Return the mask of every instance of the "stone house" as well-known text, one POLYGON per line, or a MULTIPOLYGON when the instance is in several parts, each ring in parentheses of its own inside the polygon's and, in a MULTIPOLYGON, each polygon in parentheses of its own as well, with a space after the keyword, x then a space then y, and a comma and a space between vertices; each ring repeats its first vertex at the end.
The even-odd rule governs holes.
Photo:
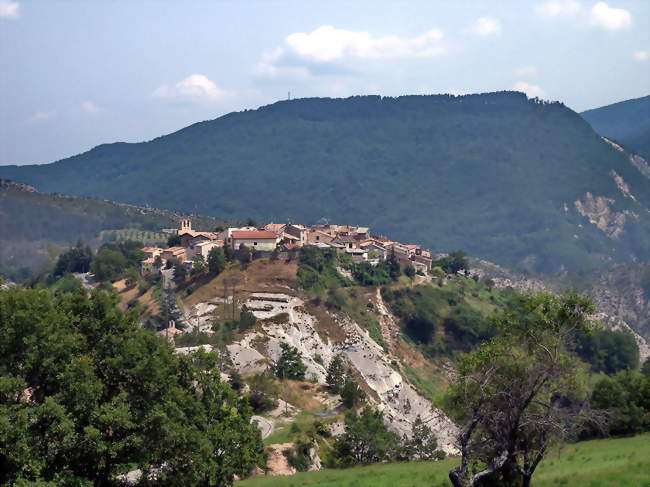
POLYGON ((242 244, 248 248, 260 251, 272 251, 276 248, 279 238, 277 234, 271 231, 265 230, 233 230, 230 234, 229 244, 233 250, 239 249, 242 244))

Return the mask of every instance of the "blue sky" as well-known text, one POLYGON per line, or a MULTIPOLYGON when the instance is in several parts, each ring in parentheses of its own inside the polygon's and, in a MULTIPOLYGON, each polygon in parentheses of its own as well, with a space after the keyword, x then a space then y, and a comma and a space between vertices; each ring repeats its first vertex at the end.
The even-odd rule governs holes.
POLYGON ((212 1, 170 0, 148 1, 0 0, 0 164, 46 163, 88 150, 99 143, 148 140, 201 120, 211 119, 232 111, 258 107, 288 97, 328 96, 333 97, 367 94, 465 93, 515 89, 547 99, 560 100, 579 111, 650 93, 650 0, 511 0, 385 1, 212 1))

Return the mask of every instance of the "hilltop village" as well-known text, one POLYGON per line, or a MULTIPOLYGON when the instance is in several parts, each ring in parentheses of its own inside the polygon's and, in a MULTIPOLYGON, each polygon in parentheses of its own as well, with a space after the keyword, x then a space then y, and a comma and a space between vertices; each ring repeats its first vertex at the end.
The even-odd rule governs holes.
POLYGON ((142 249, 147 257, 141 263, 141 273, 159 272, 170 260, 180 262, 190 271, 198 261, 206 261, 211 250, 216 247, 227 249, 235 255, 245 252, 251 260, 273 257, 284 258, 293 257, 303 246, 313 246, 325 249, 333 249, 338 253, 348 254, 357 263, 368 262, 373 266, 393 254, 400 264, 413 266, 416 272, 426 274, 431 268, 433 261, 430 251, 415 244, 405 244, 385 237, 372 234, 369 227, 330 224, 326 223, 309 226, 290 223, 285 224, 270 223, 262 227, 248 226, 232 228, 220 228, 215 231, 198 231, 193 229, 191 220, 182 220, 179 229, 163 229, 164 232, 177 237, 169 240, 177 244, 167 248, 155 247, 146 247, 142 249))

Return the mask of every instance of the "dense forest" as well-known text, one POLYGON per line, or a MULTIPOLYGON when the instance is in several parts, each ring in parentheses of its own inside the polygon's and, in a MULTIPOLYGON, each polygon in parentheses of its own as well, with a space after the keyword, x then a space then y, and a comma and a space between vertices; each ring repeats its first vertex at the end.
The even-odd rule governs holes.
POLYGON ((586 111, 581 114, 599 134, 615 140, 628 149, 640 155, 650 161, 650 95, 644 97, 625 101, 586 111))
POLYGON ((373 230, 403 240, 421 243, 441 252, 459 248, 511 267, 540 271, 587 270, 616 262, 650 258, 650 223, 646 209, 650 204, 650 182, 619 152, 604 143, 584 119, 560 103, 549 103, 528 99, 522 93, 504 92, 465 96, 448 95, 388 97, 366 96, 343 99, 305 99, 285 101, 199 123, 145 143, 102 145, 79 155, 44 166, 1 166, 0 176, 31 183, 38 189, 202 213, 236 219, 254 215, 260 219, 312 223, 321 218, 371 226, 373 230), (627 218, 624 232, 613 240, 576 211, 573 203, 589 193, 614 200, 609 210, 634 212, 639 218, 627 218), (625 180, 636 200, 623 197, 611 175, 612 170, 625 180))
MULTIPOLYGON (((165 227, 177 227, 182 215, 175 212, 134 206, 92 199, 40 193, 24 186, 0 180, 0 273, 8 277, 23 277, 28 273, 27 269, 38 270, 55 257, 61 247, 70 246, 80 239, 91 244, 99 243, 100 231, 130 228, 155 232, 165 227)), ((192 219, 196 228, 212 229, 223 221, 208 217, 199 217, 193 214, 192 219)))

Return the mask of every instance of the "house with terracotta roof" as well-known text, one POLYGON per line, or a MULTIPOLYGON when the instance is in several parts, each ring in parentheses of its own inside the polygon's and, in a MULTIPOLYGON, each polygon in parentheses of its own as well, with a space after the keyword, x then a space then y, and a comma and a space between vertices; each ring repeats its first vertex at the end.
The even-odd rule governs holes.
POLYGON ((276 247, 279 240, 278 235, 274 232, 266 230, 259 230, 233 230, 230 234, 229 243, 232 249, 235 250, 239 249, 241 245, 253 249, 260 251, 273 251, 276 247))
POLYGON ((331 241, 333 242, 342 245, 348 250, 357 249, 359 246, 359 241, 353 237, 348 235, 343 235, 339 234, 336 238, 331 241))
POLYGON ((267 230, 276 233, 281 239, 286 228, 288 224, 275 223, 270 223, 264 226, 264 230, 267 230))
POLYGON ((334 236, 327 232, 311 227, 307 233, 307 244, 314 244, 323 243, 327 244, 331 242, 334 238, 334 236))
POLYGON ((175 247, 171 247, 166 249, 162 251, 161 258, 166 261, 173 259, 181 261, 185 261, 187 257, 185 248, 181 246, 177 246, 175 247))
POLYGON ((376 254, 382 260, 386 258, 388 252, 385 246, 379 242, 373 239, 369 239, 360 242, 359 247, 369 253, 372 252, 376 254))
POLYGON ((306 227, 302 225, 292 224, 287 224, 284 230, 284 238, 291 236, 298 240, 293 240, 301 245, 301 246, 306 244, 308 240, 307 237, 308 231, 306 227))

